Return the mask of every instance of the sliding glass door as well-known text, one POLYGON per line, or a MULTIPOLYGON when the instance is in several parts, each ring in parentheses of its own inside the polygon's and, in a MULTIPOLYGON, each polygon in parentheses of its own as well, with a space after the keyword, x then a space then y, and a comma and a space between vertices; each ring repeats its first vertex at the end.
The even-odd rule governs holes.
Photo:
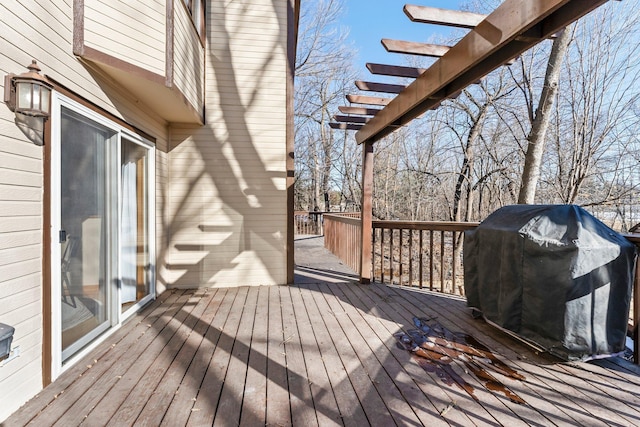
POLYGON ((121 213, 120 241, 121 295, 121 312, 125 311, 151 294, 150 268, 151 264, 149 254, 149 218, 148 193, 149 185, 147 181, 149 164, 148 148, 123 137, 121 145, 121 160, 120 164, 121 176, 121 195, 120 199, 121 213))
POLYGON ((52 135, 57 135, 52 142, 51 202, 52 234, 52 267, 53 317, 54 373, 59 373, 67 361, 94 344, 99 337, 154 297, 153 238, 153 211, 151 203, 153 191, 153 147, 142 138, 100 115, 83 107, 60 95, 56 95, 52 117, 52 135))
POLYGON ((61 255, 61 307, 62 359, 66 359, 112 325, 111 307, 113 298, 113 268, 110 253, 111 237, 109 233, 114 227, 113 200, 114 186, 110 184, 110 162, 117 135, 113 130, 87 119, 67 108, 61 108, 60 180, 60 220, 59 241, 62 246, 61 255))

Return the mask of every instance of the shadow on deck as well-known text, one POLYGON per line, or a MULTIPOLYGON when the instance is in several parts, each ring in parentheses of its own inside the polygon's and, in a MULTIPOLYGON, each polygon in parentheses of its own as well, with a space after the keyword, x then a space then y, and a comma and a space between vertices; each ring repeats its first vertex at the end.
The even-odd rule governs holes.
POLYGON ((604 425, 627 426, 640 424, 640 376, 633 365, 617 359, 588 363, 564 363, 537 353, 479 320, 472 319, 461 298, 377 284, 365 286, 356 284, 356 275, 327 255, 315 239, 297 240, 296 286, 250 287, 168 291, 8 419, 3 425, 155 425, 177 426, 230 425, 354 425, 508 425, 604 425), (475 399, 462 387, 445 379, 438 370, 423 369, 409 352, 397 346, 394 334, 411 329, 413 316, 428 318, 450 331, 467 333, 481 341, 504 362, 526 378, 518 381, 496 373, 495 377, 526 402, 518 405, 504 395, 486 387, 461 364, 451 364, 453 371, 474 389, 475 399))

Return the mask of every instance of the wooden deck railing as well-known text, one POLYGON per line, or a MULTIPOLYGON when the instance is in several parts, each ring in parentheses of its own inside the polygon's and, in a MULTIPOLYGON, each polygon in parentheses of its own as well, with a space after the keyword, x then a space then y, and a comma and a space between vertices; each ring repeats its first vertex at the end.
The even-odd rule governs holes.
POLYGON ((372 259, 374 280, 386 283, 423 288, 450 294, 464 295, 464 284, 462 263, 463 231, 475 228, 478 223, 430 222, 381 221, 373 221, 373 252, 372 259))
POLYGON ((325 212, 303 211, 295 211, 294 215, 295 235, 323 235, 323 216, 325 212))
POLYGON ((326 214, 324 217, 324 246, 344 262, 349 267, 358 273, 360 269, 360 258, 361 221, 359 213, 340 213, 338 214, 326 214))
POLYGON ((295 235, 317 235, 321 236, 324 235, 324 215, 326 214, 337 215, 345 217, 353 217, 360 218, 360 212, 340 212, 318 211, 295 211, 294 215, 295 235))
MULTIPOLYGON (((640 263, 637 259, 636 266, 635 277, 634 281, 629 323, 629 331, 634 343, 634 360, 636 364, 640 364, 640 263)), ((636 246, 640 251, 640 234, 634 234, 624 234, 625 238, 636 245, 636 246)))
MULTIPOLYGON (((372 270, 374 280, 384 283, 421 288, 439 292, 464 296, 464 276, 462 258, 464 239, 464 231, 474 229, 479 223, 428 222, 379 221, 373 221, 372 270)), ((359 271, 361 222, 358 213, 346 215, 342 214, 326 214, 324 220, 325 246, 355 271, 359 271)), ((637 262, 628 330, 634 341, 634 354, 636 363, 640 363, 640 262, 637 262)), ((640 234, 626 234, 625 237, 640 249, 640 234)))

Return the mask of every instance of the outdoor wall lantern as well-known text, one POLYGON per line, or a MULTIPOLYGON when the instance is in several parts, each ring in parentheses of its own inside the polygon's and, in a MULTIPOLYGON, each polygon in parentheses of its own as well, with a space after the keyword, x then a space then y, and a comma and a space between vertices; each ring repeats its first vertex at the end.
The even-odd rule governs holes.
POLYGON ((19 75, 11 74, 6 75, 4 81, 4 101, 11 111, 15 112, 16 118, 16 123, 27 137, 33 142, 39 145, 44 145, 44 123, 50 115, 52 85, 45 80, 43 76, 39 73, 41 70, 36 61, 32 59, 32 63, 27 67, 28 71, 19 75))

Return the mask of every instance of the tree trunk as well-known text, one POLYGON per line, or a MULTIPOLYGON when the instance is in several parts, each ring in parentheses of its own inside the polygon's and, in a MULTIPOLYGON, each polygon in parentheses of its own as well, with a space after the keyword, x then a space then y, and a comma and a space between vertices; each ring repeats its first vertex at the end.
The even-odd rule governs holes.
POLYGON ((522 175, 522 180, 517 204, 530 204, 534 202, 537 185, 540 175, 540 169, 544 147, 544 143, 550 119, 551 111, 556 97, 562 62, 566 54, 572 35, 573 24, 564 29, 558 37, 554 40, 550 55, 546 72, 544 85, 528 139, 528 145, 522 175))
POLYGON ((480 138, 481 131, 492 100, 488 100, 484 105, 480 106, 480 110, 477 117, 469 116, 473 119, 473 124, 468 136, 464 150, 463 162, 456 184, 454 192, 453 214, 450 220, 457 222, 461 221, 461 215, 463 200, 462 195, 463 187, 466 182, 467 188, 470 188, 470 183, 472 170, 474 159, 476 141, 480 138))

